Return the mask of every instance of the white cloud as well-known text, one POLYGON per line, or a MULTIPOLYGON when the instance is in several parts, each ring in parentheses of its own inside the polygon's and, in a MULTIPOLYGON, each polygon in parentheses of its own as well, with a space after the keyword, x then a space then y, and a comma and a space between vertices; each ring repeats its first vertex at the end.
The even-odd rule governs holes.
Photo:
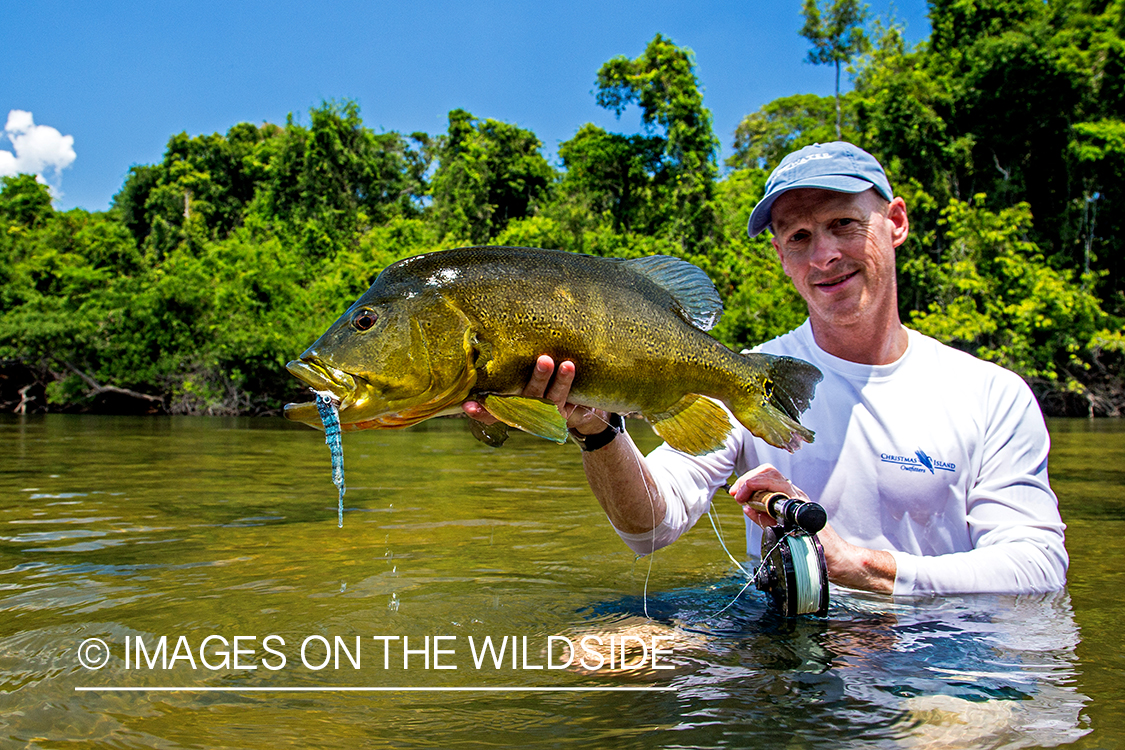
POLYGON ((43 125, 35 125, 31 112, 13 109, 9 113, 6 125, 0 137, 0 142, 5 138, 14 146, 12 151, 0 150, 0 176, 13 176, 20 173, 36 174, 38 179, 50 186, 55 197, 61 196, 61 171, 74 162, 76 154, 73 148, 74 138, 69 135, 64 136, 54 127, 43 125))

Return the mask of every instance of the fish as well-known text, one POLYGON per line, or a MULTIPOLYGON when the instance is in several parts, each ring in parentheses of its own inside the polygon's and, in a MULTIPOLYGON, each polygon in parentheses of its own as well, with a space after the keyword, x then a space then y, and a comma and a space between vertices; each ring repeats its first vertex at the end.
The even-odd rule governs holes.
MULTIPOLYGON (((628 259, 600 257, 539 248, 475 246, 433 252, 403 259, 383 269, 369 288, 299 358, 285 365, 290 373, 316 391, 333 394, 342 431, 407 427, 437 416, 458 413, 463 402, 473 399, 504 425, 563 444, 570 434, 555 403, 521 395, 540 354, 575 363, 576 373, 568 399, 575 404, 644 417, 670 446, 696 456, 718 450, 734 427, 723 406, 753 434, 774 446, 791 451, 814 440, 814 433, 799 422, 823 376, 815 366, 800 359, 756 353, 737 354, 707 333, 722 317, 722 302, 712 282, 699 267, 663 254, 628 259)), ((322 426, 315 402, 287 403, 285 417, 316 427, 322 426)), ((477 436, 493 444, 503 441, 500 432, 474 422, 477 436)))

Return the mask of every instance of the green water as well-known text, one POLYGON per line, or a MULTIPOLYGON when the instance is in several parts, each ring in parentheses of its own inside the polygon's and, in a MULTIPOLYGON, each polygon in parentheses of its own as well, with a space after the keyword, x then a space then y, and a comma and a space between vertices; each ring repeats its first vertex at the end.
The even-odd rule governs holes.
MULTIPOLYGON (((835 593, 829 619, 780 623, 753 589, 716 617, 743 586, 706 520, 674 546, 638 562, 618 539, 584 485, 578 449, 516 435, 499 451, 477 444, 458 420, 436 420, 407 431, 347 434, 344 443, 348 487, 343 529, 338 528, 328 451, 318 433, 277 420, 186 418, 0 417, 0 746, 7 747, 943 747, 1117 747, 1125 744, 1125 703, 1120 596, 1125 557, 1125 426, 1118 422, 1053 421, 1052 477, 1061 501, 1072 561, 1068 591, 1054 597, 974 597, 907 603, 835 593), (593 636, 617 643, 625 636, 665 650, 642 668, 636 648, 627 652, 630 668, 549 669, 547 644, 593 636), (105 667, 89 670, 78 660, 81 643, 100 638, 111 652, 105 667), (475 664, 483 639, 520 646, 516 654, 475 664), (155 652, 161 635, 173 660, 166 670, 155 652), (320 668, 336 638, 349 650, 320 668), (224 690, 111 692, 120 687, 224 690), (308 692, 256 692, 246 688, 317 688, 308 692), (140 666, 125 642, 146 646, 140 666), (381 692, 343 691, 354 687, 414 688, 381 692)), ((732 552, 744 547, 740 513, 727 506, 717 515, 732 552)), ((630 425, 643 448, 656 443, 642 425, 630 425)))

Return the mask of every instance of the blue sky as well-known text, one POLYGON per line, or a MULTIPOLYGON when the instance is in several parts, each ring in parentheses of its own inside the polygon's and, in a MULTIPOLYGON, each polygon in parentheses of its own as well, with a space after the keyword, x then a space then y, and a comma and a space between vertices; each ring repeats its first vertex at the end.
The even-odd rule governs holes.
MULTIPOLYGON (((238 121, 283 123, 288 112, 306 123, 308 109, 331 97, 357 100, 366 125, 378 130, 445 132, 447 111, 456 107, 533 130, 544 143, 544 155, 556 162, 557 147, 588 121, 618 132, 637 133, 639 121, 635 108, 618 119, 596 106, 592 92, 599 65, 616 55, 637 56, 658 31, 695 51, 698 76, 726 155, 739 119, 775 98, 796 93, 832 94, 833 71, 803 62, 809 44, 799 36, 801 0, 730 2, 521 2, 498 0, 468 3, 298 2, 149 1, 136 3, 6 2, 0 9, 0 27, 7 29, 0 73, 0 127, 13 109, 31 113, 38 130, 40 148, 63 150, 72 136, 73 163, 48 177, 62 193, 56 207, 104 210, 132 165, 159 161, 171 134, 224 132, 238 121)), ((929 34, 924 0, 898 0, 893 11, 913 44, 929 34)), ((871 16, 885 15, 891 7, 890 0, 869 0, 871 16)), ((0 139, 0 151, 16 152, 12 131, 0 139)))

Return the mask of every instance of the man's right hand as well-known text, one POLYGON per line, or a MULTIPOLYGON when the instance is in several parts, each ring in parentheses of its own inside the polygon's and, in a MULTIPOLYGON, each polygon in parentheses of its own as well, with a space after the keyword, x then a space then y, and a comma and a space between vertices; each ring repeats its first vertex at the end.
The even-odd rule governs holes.
MULTIPOLYGON (((648 533, 663 520, 666 510, 665 502, 631 439, 626 432, 601 449, 582 453, 583 466, 592 490, 611 522, 618 530, 632 534, 648 533)), ((572 404, 568 400, 575 375, 575 365, 569 361, 562 361, 557 368, 551 356, 541 355, 537 360, 532 376, 522 393, 524 397, 545 398, 555 403, 567 421, 567 426, 585 435, 593 435, 604 431, 609 423, 609 414, 603 410, 572 404)), ((490 425, 498 421, 476 401, 466 401, 461 407, 472 418, 490 425)))
MULTIPOLYGON (((531 398, 544 398, 556 404, 560 412, 567 421, 567 426, 583 434, 595 434, 603 431, 608 423, 608 413, 602 410, 567 403, 576 372, 575 365, 569 361, 564 361, 558 365, 557 370, 553 359, 548 355, 541 355, 537 360, 531 378, 520 395, 531 398)), ((487 424, 491 424, 497 421, 478 401, 467 401, 462 404, 462 408, 469 417, 487 424)))

